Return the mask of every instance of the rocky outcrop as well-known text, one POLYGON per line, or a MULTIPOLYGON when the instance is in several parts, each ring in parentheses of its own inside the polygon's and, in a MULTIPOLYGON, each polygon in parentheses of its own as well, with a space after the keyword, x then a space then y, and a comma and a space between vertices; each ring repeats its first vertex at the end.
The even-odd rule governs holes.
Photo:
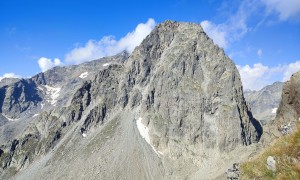
POLYGON ((281 95, 283 86, 284 83, 280 82, 276 82, 271 85, 269 85, 257 91, 246 90, 244 93, 245 98, 250 107, 254 117, 258 120, 264 124, 268 123, 269 122, 275 118, 277 109, 279 105, 281 99, 281 95))
POLYGON ((23 79, 13 84, 12 84, 4 86, 0 88, 0 112, 4 114, 8 117, 12 119, 16 119, 20 118, 20 114, 25 111, 35 106, 42 100, 36 88, 36 84, 31 80, 27 80, 23 79))
MULTIPOLYGON (((277 113, 275 121, 275 123, 280 131, 285 132, 289 131, 290 132, 297 129, 295 124, 299 121, 300 115, 300 72, 299 72, 292 75, 289 81, 286 82, 283 87, 282 94, 281 98, 282 97, 277 113)), ((285 134, 287 133, 282 133, 285 134)))
POLYGON ((21 80, 17 78, 4 78, 0 80, 0 87, 15 83, 21 80))
POLYGON ((25 168, 31 163, 33 162, 36 157, 46 154, 50 150, 54 147, 60 137, 61 126, 59 128, 57 121, 58 121, 57 117, 53 116, 48 113, 45 113, 41 115, 39 120, 27 127, 23 135, 13 140, 9 143, 1 147, 3 152, 0 156, 1 164, 1 168, 5 170, 8 168, 13 167, 17 170, 25 168))

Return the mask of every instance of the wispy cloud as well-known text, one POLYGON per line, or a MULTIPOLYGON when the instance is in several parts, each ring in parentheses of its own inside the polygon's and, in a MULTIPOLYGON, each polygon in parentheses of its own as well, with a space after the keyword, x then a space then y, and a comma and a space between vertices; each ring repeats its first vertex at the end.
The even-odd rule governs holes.
POLYGON ((8 27, 7 26, 6 31, 8 35, 12 35, 16 34, 17 30, 17 28, 15 27, 8 27))
POLYGON ((220 47, 227 48, 230 46, 230 43, 234 42, 241 39, 249 30, 249 28, 247 24, 248 19, 251 15, 252 12, 255 11, 257 5, 251 1, 247 0, 241 2, 236 12, 232 14, 230 14, 226 21, 222 23, 218 24, 215 24, 214 22, 206 20, 201 22, 201 24, 204 30, 208 35, 209 37, 213 39, 214 43, 219 45, 220 47))
MULTIPOLYGON (((280 21, 283 21, 292 19, 296 19, 300 20, 300 0, 284 0, 286 1, 278 0, 260 0, 258 1, 244 0, 239 3, 237 10, 233 13, 230 13, 224 22, 220 23, 215 23, 211 21, 207 20, 202 21, 201 24, 204 30, 208 35, 209 37, 213 39, 215 44, 217 44, 225 49, 230 47, 230 44, 241 39, 250 31, 254 31, 260 27, 264 24, 268 22, 268 18, 273 17, 274 13, 279 17, 280 21), (252 24, 250 26, 250 20, 252 24)), ((227 8, 230 5, 224 2, 225 3, 227 8)))
POLYGON ((263 53, 262 49, 258 49, 257 54, 260 59, 262 58, 263 53))
POLYGON ((272 67, 267 66, 262 64, 263 63, 257 63, 252 66, 248 65, 243 66, 237 65, 237 67, 240 73, 243 84, 244 89, 258 90, 262 88, 267 85, 272 84, 276 79, 280 79, 281 81, 285 81, 289 80, 292 74, 297 72, 300 71, 300 61, 296 61, 287 65, 279 65, 272 67))
POLYGON ((266 8, 266 12, 269 13, 267 14, 274 13, 278 14, 279 18, 281 21, 295 18, 300 19, 300 1, 298 0, 261 0, 262 4, 263 2, 266 8))

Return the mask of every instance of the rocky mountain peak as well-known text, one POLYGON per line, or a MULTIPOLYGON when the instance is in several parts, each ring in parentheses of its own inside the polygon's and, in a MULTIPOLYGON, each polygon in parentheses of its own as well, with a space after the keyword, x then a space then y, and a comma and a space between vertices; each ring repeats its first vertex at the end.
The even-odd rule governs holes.
POLYGON ((154 29, 132 53, 125 61, 128 54, 124 53, 118 56, 105 58, 100 61, 94 61, 76 66, 57 68, 33 77, 31 81, 39 91, 42 103, 48 101, 49 108, 39 109, 44 112, 39 114, 33 118, 22 134, 0 149, 4 152, 1 158, 4 169, 11 168, 17 170, 27 167, 29 163, 35 163, 36 157, 42 157, 39 167, 31 166, 20 177, 26 177, 26 172, 33 173, 36 179, 46 179, 68 177, 82 177, 91 178, 91 168, 98 167, 96 172, 104 179, 112 179, 122 177, 130 179, 182 179, 188 177, 200 178, 197 174, 206 173, 207 177, 213 177, 217 175, 215 167, 218 163, 227 163, 238 156, 233 152, 239 149, 245 150, 246 146, 259 141, 262 131, 260 124, 254 119, 245 102, 242 90, 242 85, 238 71, 232 61, 227 57, 222 49, 215 45, 198 24, 166 21, 154 29), (83 160, 89 162, 82 167, 83 160), (34 143, 33 149, 27 147, 34 143), (50 92, 44 95, 43 91, 50 92))
MULTIPOLYGON (((196 153, 199 158, 202 152, 208 153, 206 151, 199 151, 196 149, 213 149, 211 156, 222 151, 229 151, 242 144, 248 145, 259 140, 262 130, 258 122, 253 118, 246 105, 243 96, 241 83, 239 74, 234 64, 224 53, 224 50, 213 44, 213 42, 204 32, 201 26, 196 24, 167 21, 156 27, 136 49, 127 61, 126 82, 123 86, 126 92, 134 91, 137 94, 142 94, 140 111, 143 115, 144 123, 149 126, 151 141, 160 151, 167 152, 173 157, 189 157, 196 153), (185 151, 189 148, 189 152, 185 151)), ((128 97, 130 103, 130 95, 128 97)))

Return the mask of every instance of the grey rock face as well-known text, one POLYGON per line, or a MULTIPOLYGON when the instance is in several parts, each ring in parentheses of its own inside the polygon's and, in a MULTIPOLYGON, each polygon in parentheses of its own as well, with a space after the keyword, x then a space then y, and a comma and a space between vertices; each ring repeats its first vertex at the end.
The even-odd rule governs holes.
POLYGON ((299 72, 292 75, 290 80, 286 82, 285 83, 283 87, 280 105, 279 106, 275 120, 275 124, 276 124, 278 129, 279 129, 286 126, 285 130, 286 129, 294 130, 296 129, 295 124, 299 121, 300 115, 300 72, 299 72))
POLYGON ((13 119, 17 119, 20 118, 20 114, 30 108, 37 105, 42 99, 41 99, 36 88, 36 84, 31 80, 25 80, 23 79, 11 85, 4 86, 0 88, 0 112, 3 113, 13 119))
POLYGON ((244 92, 244 95, 246 100, 250 107, 254 117, 258 120, 259 120, 264 124, 274 119, 276 115, 277 107, 278 109, 281 98, 281 94, 283 86, 284 83, 280 82, 276 82, 271 85, 269 85, 265 87, 258 91, 253 91, 249 90, 244 92))
POLYGON ((99 71, 89 71, 94 74, 83 80, 79 78, 86 70, 82 70, 85 65, 64 68, 56 68, 31 78, 36 85, 44 90, 39 91, 44 103, 48 93, 43 93, 47 85, 56 88, 61 87, 57 102, 44 107, 45 112, 38 115, 30 124, 23 133, 1 149, 3 150, 1 162, 5 162, 3 177, 13 168, 17 171, 31 162, 37 163, 19 176, 26 179, 26 171, 37 179, 85 178, 101 177, 105 179, 118 179, 122 178, 137 179, 182 179, 198 171, 205 166, 205 162, 215 163, 221 161, 226 154, 243 147, 259 141, 262 131, 260 124, 254 119, 245 102, 242 91, 242 86, 239 74, 233 62, 225 55, 223 50, 213 44, 212 40, 206 35, 200 25, 167 21, 156 27, 134 51, 127 60, 127 54, 116 56, 113 63, 103 69, 103 63, 99 65, 99 71), (22 145, 29 133, 36 144, 34 149, 24 149, 22 145), (38 157, 44 158, 43 165, 33 161, 38 157), (138 125, 137 120, 141 120, 142 131, 138 125), (83 167, 82 162, 88 162, 83 167), (34 155, 25 155, 34 152, 34 155), (64 76, 59 75, 64 72, 64 76))

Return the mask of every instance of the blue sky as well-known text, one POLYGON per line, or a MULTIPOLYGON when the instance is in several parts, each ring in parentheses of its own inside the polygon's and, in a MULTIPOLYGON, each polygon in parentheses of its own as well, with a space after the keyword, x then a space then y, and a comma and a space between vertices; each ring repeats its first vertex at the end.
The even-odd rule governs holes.
POLYGON ((300 70, 300 0, 294 0, 246 0, 242 1, 234 0, 207 0, 195 0, 135 1, 57 0, 48 1, 28 0, 0 0, 0 78, 12 76, 28 77, 57 65, 65 65, 76 64, 108 55, 112 55, 124 50, 131 52, 153 28, 157 24, 169 19, 171 20, 192 22, 201 24, 209 36, 213 39, 215 43, 224 48, 229 57, 236 63, 242 77, 245 89, 258 89, 277 80, 282 81, 287 80, 292 73, 300 70))

